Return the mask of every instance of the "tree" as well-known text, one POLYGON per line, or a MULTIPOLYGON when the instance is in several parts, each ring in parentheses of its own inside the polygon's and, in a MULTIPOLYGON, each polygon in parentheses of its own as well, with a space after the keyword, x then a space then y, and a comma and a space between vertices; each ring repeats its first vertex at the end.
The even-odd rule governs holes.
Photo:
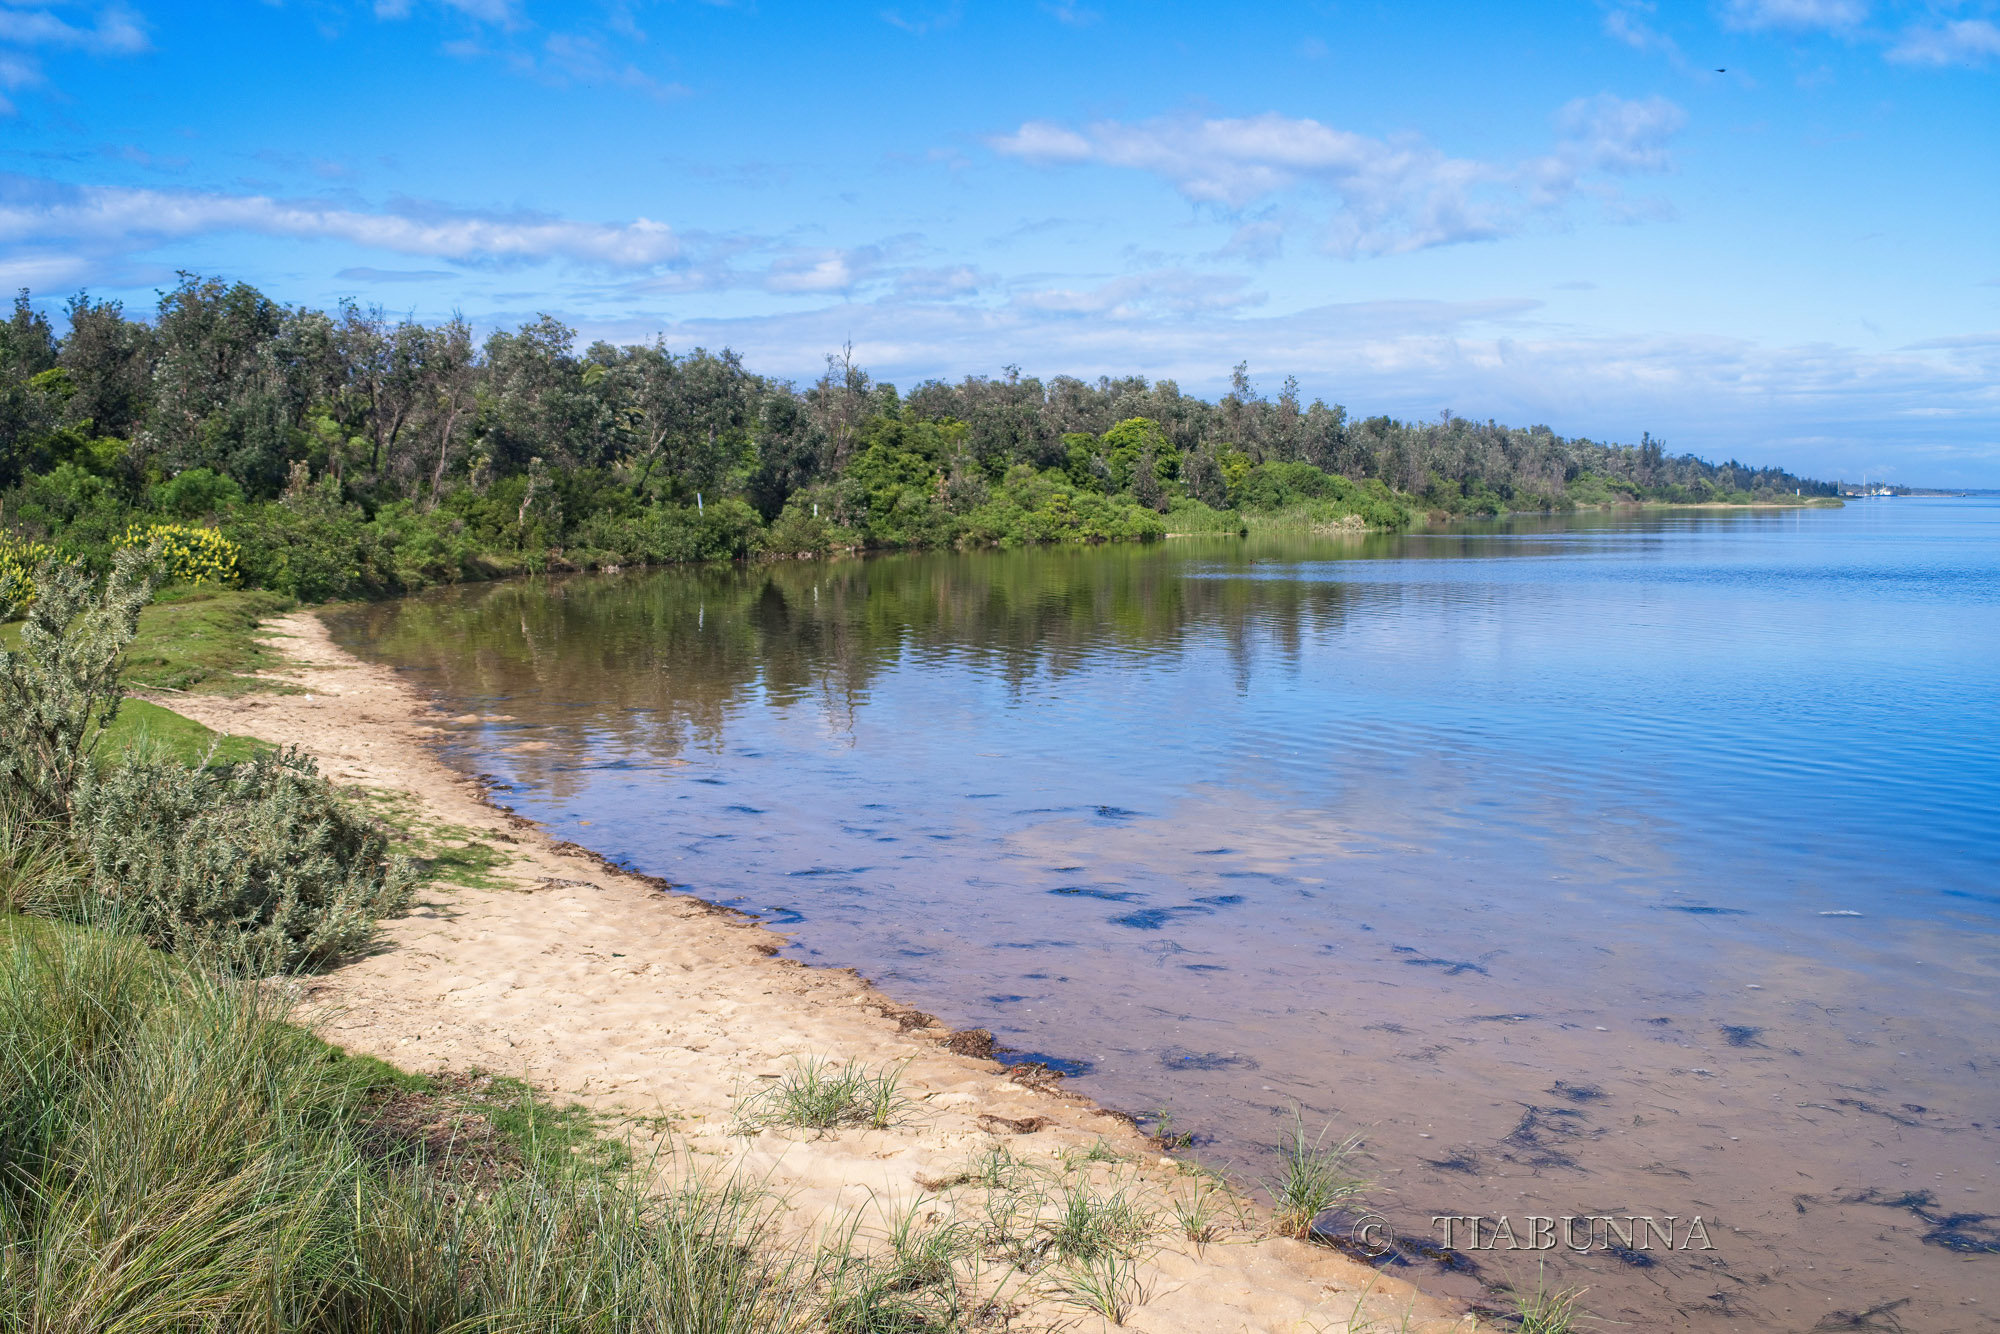
POLYGON ((423 433, 435 449, 425 508, 434 507, 442 494, 445 474, 476 409, 477 366, 471 328, 462 315, 456 313, 445 325, 410 335, 414 351, 418 352, 420 369, 418 403, 423 419, 423 433))
POLYGON ((486 394, 482 413, 487 443, 497 466, 511 472, 523 470, 531 457, 541 457, 568 471, 607 463, 613 438, 611 413, 603 397, 585 383, 585 367, 573 352, 575 331, 545 313, 513 333, 496 332, 486 341, 486 394))
POLYGON ((657 339, 650 345, 614 349, 604 345, 592 349, 593 359, 606 368, 603 384, 622 426, 637 447, 630 464, 638 470, 637 487, 643 491, 658 469, 682 493, 710 492, 746 450, 748 427, 757 415, 758 382, 744 370, 738 354, 726 349, 718 355, 699 348, 678 359, 657 339))
POLYGON ((91 300, 86 292, 78 292, 65 306, 70 328, 61 343, 59 360, 68 373, 75 392, 68 405, 67 418, 73 425, 88 423, 97 435, 131 440, 141 428, 148 410, 157 340, 149 324, 124 318, 122 302, 91 300))

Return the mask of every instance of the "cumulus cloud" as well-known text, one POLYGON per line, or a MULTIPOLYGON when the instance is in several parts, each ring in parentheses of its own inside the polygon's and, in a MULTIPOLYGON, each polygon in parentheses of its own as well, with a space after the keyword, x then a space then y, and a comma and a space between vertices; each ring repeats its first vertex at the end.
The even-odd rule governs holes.
POLYGON ((281 200, 266 196, 99 186, 67 187, 17 177, 0 182, 0 243, 60 243, 108 254, 144 250, 161 242, 230 230, 286 238, 334 240, 387 251, 474 263, 520 263, 564 259, 615 269, 646 269, 672 260, 679 251, 679 240, 668 225, 643 218, 624 223, 588 223, 531 214, 489 215, 448 211, 411 203, 399 211, 370 212, 311 200, 281 200))
POLYGON ((2000 27, 1985 19, 1961 19, 1930 26, 1919 25, 1908 29, 1887 53, 1887 58, 1898 63, 1923 66, 1978 66, 2000 55, 2000 27))
POLYGON ((1389 254, 1498 237, 1518 228, 1522 208, 1558 206, 1590 174, 1627 175, 1668 169, 1668 142, 1685 121, 1679 108, 1662 98, 1628 101, 1607 95, 1572 102, 1558 115, 1559 142, 1552 153, 1525 163, 1498 163, 1449 156, 1415 134, 1383 139, 1273 112, 1246 118, 1166 118, 1134 123, 1099 121, 1080 129, 1036 120, 987 141, 995 153, 1046 166, 1095 163, 1147 172, 1166 181, 1192 202, 1237 210, 1274 195, 1302 189, 1330 193, 1338 205, 1323 237, 1328 248, 1348 256, 1389 254))

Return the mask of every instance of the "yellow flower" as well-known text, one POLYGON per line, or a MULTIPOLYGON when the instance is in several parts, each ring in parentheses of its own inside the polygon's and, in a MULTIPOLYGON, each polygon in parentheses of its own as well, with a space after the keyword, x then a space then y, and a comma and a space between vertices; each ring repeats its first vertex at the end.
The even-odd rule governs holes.
POLYGON ((156 541, 160 544, 162 573, 168 581, 195 584, 236 582, 239 548, 214 529, 180 524, 132 524, 118 541, 119 547, 146 546, 156 541))

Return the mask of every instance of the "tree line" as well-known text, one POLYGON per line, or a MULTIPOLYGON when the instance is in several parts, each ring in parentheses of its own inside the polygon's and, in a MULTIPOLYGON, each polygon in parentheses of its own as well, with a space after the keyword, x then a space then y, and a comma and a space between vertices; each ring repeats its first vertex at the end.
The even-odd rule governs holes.
POLYGON ((548 315, 479 340, 462 316, 432 325, 347 301, 330 311, 284 305, 247 284, 184 273, 147 320, 82 292, 67 302, 62 333, 22 291, 0 333, 0 522, 10 534, 101 564, 113 531, 138 519, 175 518, 217 526, 244 550, 244 577, 302 597, 351 596, 521 569, 874 547, 1146 538, 1170 531, 1234 531, 1248 516, 1299 512, 1318 522, 1394 528, 1419 513, 1470 514, 1647 500, 1694 502, 1833 495, 1834 487, 1780 470, 1672 456, 1648 435, 1632 447, 1444 415, 1427 422, 1351 417, 1341 405, 1303 401, 1295 379, 1267 398, 1238 365, 1229 392, 1209 402, 1167 380, 975 375, 898 390, 841 353, 808 385, 755 374, 735 352, 598 342, 579 348, 576 332, 548 315))

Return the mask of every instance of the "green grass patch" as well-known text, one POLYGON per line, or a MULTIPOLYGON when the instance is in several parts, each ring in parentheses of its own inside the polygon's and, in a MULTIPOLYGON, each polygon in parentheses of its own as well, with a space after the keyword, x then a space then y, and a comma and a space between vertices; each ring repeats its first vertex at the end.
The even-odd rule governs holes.
POLYGON ((365 804, 371 816, 400 835, 397 850, 415 863, 423 880, 482 890, 508 889, 510 883, 498 872, 513 861, 512 854, 484 840, 476 830, 426 818, 416 798, 407 792, 385 789, 359 789, 356 794, 365 804))
POLYGON ((244 761, 269 747, 268 743, 250 737, 217 733, 202 724, 163 707, 142 700, 127 698, 120 706, 117 718, 102 735, 96 759, 101 766, 127 754, 149 750, 189 765, 226 765, 244 761))
POLYGON ((261 620, 290 609, 295 604, 280 595, 262 591, 201 588, 166 589, 141 615, 137 635, 127 652, 124 680, 129 687, 235 695, 261 689, 288 689, 259 675, 277 665, 280 658, 256 633, 261 620))

